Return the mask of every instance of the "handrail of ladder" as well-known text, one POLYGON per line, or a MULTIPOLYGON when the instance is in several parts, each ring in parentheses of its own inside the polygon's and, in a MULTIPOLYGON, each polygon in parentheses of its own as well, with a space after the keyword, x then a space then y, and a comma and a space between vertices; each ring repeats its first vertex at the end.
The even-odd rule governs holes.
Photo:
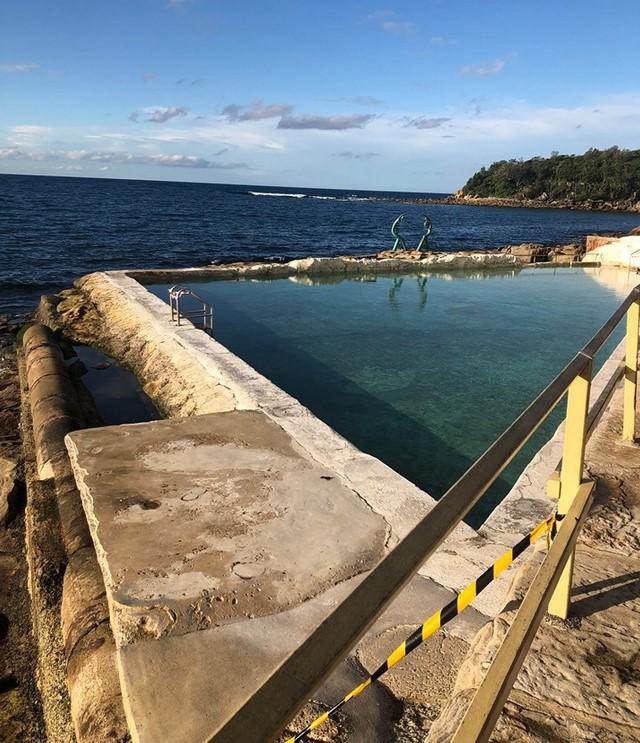
MULTIPOLYGON (((171 320, 175 322, 180 326, 182 318, 187 319, 196 319, 201 318, 203 330, 213 333, 213 309, 210 303, 205 300, 190 288, 179 285, 174 285, 169 290, 169 300, 171 312, 171 320), (194 311, 186 312, 181 309, 180 302, 183 297, 190 297, 202 305, 202 309, 194 311)), ((197 326, 196 323, 192 323, 197 326)))

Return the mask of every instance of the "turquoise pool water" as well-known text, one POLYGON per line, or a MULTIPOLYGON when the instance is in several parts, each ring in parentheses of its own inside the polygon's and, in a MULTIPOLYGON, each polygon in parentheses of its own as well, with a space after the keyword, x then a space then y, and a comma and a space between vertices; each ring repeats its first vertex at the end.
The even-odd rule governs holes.
MULTIPOLYGON (((446 275, 346 278, 219 281, 188 284, 214 305, 216 338, 364 451, 373 454, 432 495, 439 498, 548 383, 611 314, 629 290, 613 289, 604 282, 598 270, 541 268, 471 275, 460 272, 446 275)), ((558 410, 495 484, 468 521, 479 524, 505 495, 536 450, 551 436, 561 417, 558 410)), ((600 364, 623 334, 621 329, 600 353, 600 364)), ((148 289, 166 301, 168 285, 151 285, 148 289)))

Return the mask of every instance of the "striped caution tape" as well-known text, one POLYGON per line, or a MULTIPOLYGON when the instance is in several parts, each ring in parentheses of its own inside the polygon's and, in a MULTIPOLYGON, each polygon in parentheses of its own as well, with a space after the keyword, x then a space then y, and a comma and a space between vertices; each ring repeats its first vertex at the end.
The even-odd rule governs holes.
POLYGON ((368 678, 350 692, 339 702, 321 715, 294 737, 287 739, 285 743, 296 743, 301 740, 310 732, 319 727, 332 717, 348 702, 358 696, 375 681, 470 605, 477 595, 481 592, 494 580, 521 554, 544 534, 554 537, 556 529, 556 520, 560 520, 562 516, 555 514, 541 523, 513 547, 507 551, 474 581, 465 588, 447 605, 432 615, 401 644, 388 657, 368 678))

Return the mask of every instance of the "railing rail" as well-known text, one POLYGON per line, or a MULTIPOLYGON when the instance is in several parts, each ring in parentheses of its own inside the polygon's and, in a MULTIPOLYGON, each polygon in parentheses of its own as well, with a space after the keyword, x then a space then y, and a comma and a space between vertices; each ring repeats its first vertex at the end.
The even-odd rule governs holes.
MULTIPOLYGON (((558 513, 561 518, 571 510, 575 498, 581 493, 583 463, 593 357, 626 314, 627 318, 627 349, 625 379, 625 439, 633 439, 635 419, 640 285, 638 285, 594 336, 529 406, 446 493, 433 508, 361 581, 358 585, 281 664, 228 720, 211 733, 209 740, 216 743, 262 743, 276 738, 313 692, 358 641, 398 593, 473 507, 567 392, 568 396, 564 451, 560 479, 558 513)), ((553 572, 555 589, 547 584, 543 600, 551 596, 550 611, 566 618, 572 566, 571 546, 561 552, 562 576, 553 572)), ((511 687, 515 676, 506 680, 506 694, 511 687)), ((570 538, 563 525, 558 533, 570 538)))
MULTIPOLYGON (((210 333, 213 333, 213 310, 210 304, 191 289, 180 285, 174 285, 169 290, 169 299, 172 321, 177 321, 177 325, 180 326, 182 318, 194 321, 201 320, 201 328, 210 333), (181 306, 181 301, 185 298, 191 298, 202 307, 193 311, 184 311, 181 306)), ((198 328, 197 321, 192 323, 198 328)))
POLYGON ((489 739, 538 629, 550 598, 561 576, 564 566, 574 547, 581 527, 588 514, 589 508, 593 500, 594 482, 588 482, 581 485, 558 533, 540 569, 533 580, 504 639, 453 738, 451 743, 483 743, 489 739))

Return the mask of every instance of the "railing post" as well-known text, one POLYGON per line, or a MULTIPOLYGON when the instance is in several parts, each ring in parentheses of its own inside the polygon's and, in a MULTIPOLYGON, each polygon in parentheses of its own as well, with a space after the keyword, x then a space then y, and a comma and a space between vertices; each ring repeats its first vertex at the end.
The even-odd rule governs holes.
MULTIPOLYGON (((592 367, 592 360, 589 359, 580 375, 578 375, 570 385, 568 390, 564 437, 562 465, 560 476, 560 492, 557 511, 560 517, 566 516, 582 482, 587 429, 587 417, 588 413, 592 367)), ((548 612, 563 619, 568 617, 573 570, 574 552, 571 552, 556 588, 549 602, 548 612)), ((558 528, 562 528, 561 520, 558 528)))
POLYGON ((626 354, 624 388, 623 427, 623 439, 627 441, 635 441, 636 396, 638 369, 638 341, 640 318, 640 300, 636 300, 629 308, 627 312, 626 343, 626 354))

